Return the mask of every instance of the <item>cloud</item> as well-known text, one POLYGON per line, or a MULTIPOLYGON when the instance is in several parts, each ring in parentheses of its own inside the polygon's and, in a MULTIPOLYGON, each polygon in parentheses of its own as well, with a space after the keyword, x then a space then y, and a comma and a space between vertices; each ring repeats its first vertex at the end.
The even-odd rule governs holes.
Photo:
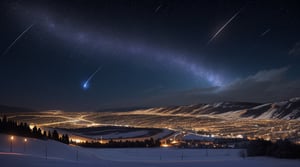
POLYGON ((289 69, 286 67, 282 68, 269 70, 264 70, 260 71, 253 75, 251 75, 245 78, 239 79, 236 80, 227 85, 223 88, 222 87, 220 92, 238 91, 245 90, 249 90, 253 91, 254 88, 262 87, 264 85, 268 86, 273 84, 279 82, 284 79, 284 75, 288 70, 289 69))
POLYGON ((298 80, 290 80, 285 77, 288 73, 289 69, 287 66, 282 68, 258 71, 256 74, 251 75, 244 78, 238 79, 223 87, 214 87, 202 89, 196 89, 184 91, 152 98, 149 102, 153 105, 158 103, 160 106, 189 104, 202 103, 206 103, 224 101, 234 101, 257 102, 270 102, 275 101, 286 100, 290 98, 300 96, 300 87, 299 89, 300 81, 298 80))
POLYGON ((296 56, 300 56, 300 41, 298 42, 297 42, 289 52, 289 55, 296 56))
POLYGON ((286 78, 288 71, 288 66, 283 68, 267 70, 260 71, 255 74, 242 79, 238 79, 227 86, 221 89, 219 93, 227 99, 231 100, 248 101, 259 102, 270 101, 283 100, 291 97, 300 96, 299 81, 292 81, 286 78))
POLYGON ((132 99, 128 99, 116 105, 115 104, 112 106, 122 106, 126 107, 130 106, 151 107, 159 107, 174 106, 194 104, 204 103, 221 102, 225 101, 250 102, 258 102, 258 103, 279 101, 283 100, 287 100, 291 98, 300 96, 300 80, 291 80, 285 77, 289 71, 289 67, 283 67, 283 68, 264 70, 259 71, 252 75, 246 76, 248 77, 238 79, 225 86, 221 87, 216 86, 212 87, 192 89, 178 92, 170 91, 160 92, 159 95, 148 96, 147 98, 132 99))

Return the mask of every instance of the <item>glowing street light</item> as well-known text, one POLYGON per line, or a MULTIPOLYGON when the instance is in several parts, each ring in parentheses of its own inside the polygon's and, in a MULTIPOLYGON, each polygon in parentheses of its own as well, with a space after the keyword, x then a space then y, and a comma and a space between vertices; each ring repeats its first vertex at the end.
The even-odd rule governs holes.
POLYGON ((26 152, 26 150, 27 138, 24 138, 24 152, 26 152))
POLYGON ((11 136, 10 139, 10 152, 12 152, 13 148, 12 149, 13 145, 14 136, 11 136))

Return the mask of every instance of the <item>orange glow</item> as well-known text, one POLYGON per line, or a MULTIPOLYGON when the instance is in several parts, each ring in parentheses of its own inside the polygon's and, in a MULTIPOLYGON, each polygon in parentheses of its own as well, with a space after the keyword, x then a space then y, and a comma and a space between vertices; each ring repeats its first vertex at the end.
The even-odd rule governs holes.
POLYGON ((25 137, 24 142, 27 142, 27 138, 26 139, 25 137))
POLYGON ((70 139, 76 143, 83 143, 84 141, 79 139, 73 138, 70 139))
POLYGON ((167 144, 161 144, 161 147, 171 147, 167 144))
POLYGON ((33 124, 30 124, 29 127, 31 130, 35 127, 34 126, 33 124))
POLYGON ((179 142, 175 140, 170 143, 174 144, 177 144, 179 142))
POLYGON ((9 139, 14 140, 14 136, 10 136, 12 137, 9 139))

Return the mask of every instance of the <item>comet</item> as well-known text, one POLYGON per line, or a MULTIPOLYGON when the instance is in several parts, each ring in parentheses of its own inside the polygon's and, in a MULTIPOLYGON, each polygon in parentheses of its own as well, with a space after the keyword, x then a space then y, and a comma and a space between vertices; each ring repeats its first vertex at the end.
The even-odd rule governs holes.
POLYGON ((21 37, 31 29, 34 25, 35 24, 32 24, 24 30, 15 40, 11 43, 1 55, 2 56, 6 55, 9 51, 21 37))
POLYGON ((99 66, 95 72, 93 72, 83 84, 82 86, 84 90, 85 88, 85 90, 89 88, 89 83, 92 78, 102 69, 102 66, 99 66))
POLYGON ((211 43, 221 32, 225 29, 228 24, 230 24, 230 22, 231 22, 240 14, 241 10, 240 10, 234 14, 220 29, 211 37, 207 44, 207 45, 211 43))

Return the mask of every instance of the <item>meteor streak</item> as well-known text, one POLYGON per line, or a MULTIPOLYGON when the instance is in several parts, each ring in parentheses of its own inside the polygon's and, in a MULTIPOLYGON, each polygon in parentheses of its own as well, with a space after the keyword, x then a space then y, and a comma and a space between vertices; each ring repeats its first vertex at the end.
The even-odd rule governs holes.
POLYGON ((2 56, 6 55, 8 52, 20 38, 34 26, 34 24, 32 24, 27 28, 13 41, 1 55, 2 56))
POLYGON ((90 81, 96 74, 98 72, 102 69, 102 66, 101 66, 99 67, 98 67, 96 71, 90 75, 88 79, 84 82, 82 86, 84 90, 85 89, 88 89, 89 87, 89 83, 90 81))
POLYGON ((208 42, 207 45, 211 43, 223 30, 225 28, 226 28, 227 25, 240 14, 241 10, 240 10, 234 14, 222 27, 218 30, 208 42))

